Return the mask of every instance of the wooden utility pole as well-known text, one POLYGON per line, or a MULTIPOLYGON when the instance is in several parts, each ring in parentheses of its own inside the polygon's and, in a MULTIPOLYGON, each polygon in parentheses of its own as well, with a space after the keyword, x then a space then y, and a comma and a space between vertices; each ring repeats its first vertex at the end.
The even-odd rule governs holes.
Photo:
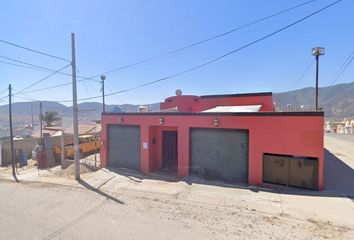
POLYGON ((72 63, 71 61, 72 67, 72 81, 73 101, 73 120, 74 140, 74 154, 75 178, 76 180, 80 180, 80 155, 79 151, 78 126, 78 115, 77 98, 77 94, 76 73, 76 65, 75 44, 75 34, 71 32, 71 39, 72 59, 72 63))
POLYGON ((31 128, 32 132, 34 128, 34 124, 33 111, 33 103, 31 103, 31 128))
POLYGON ((61 167, 62 169, 67 166, 64 166, 65 156, 65 137, 64 132, 62 129, 60 138, 61 150, 61 167))
POLYGON ((42 109, 42 102, 40 102, 40 112, 39 116, 40 128, 40 145, 43 145, 43 129, 42 122, 43 118, 42 109))
POLYGON ((10 134, 10 141, 11 151, 12 169, 12 173, 15 180, 18 181, 16 174, 15 167, 15 153, 14 148, 13 133, 12 116, 12 88, 10 83, 9 86, 9 116, 10 134))

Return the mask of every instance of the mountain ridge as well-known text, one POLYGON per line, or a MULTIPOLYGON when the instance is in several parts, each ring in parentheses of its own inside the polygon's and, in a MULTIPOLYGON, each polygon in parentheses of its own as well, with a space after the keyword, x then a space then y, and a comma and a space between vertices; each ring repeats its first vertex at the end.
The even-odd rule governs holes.
MULTIPOLYGON (((354 117, 354 82, 350 83, 345 83, 332 86, 319 88, 319 105, 323 108, 326 118, 332 120, 339 120, 348 117, 354 117)), ((300 105, 305 109, 313 109, 315 98, 315 88, 311 87, 307 87, 305 88, 286 92, 276 93, 273 94, 273 99, 277 107, 281 109, 286 109, 290 105, 295 109, 300 109, 300 105)), ((96 102, 85 102, 78 104, 80 120, 86 120, 91 121, 94 119, 99 119, 102 111, 102 103, 96 102)), ((19 119, 29 117, 31 114, 31 104, 33 108, 34 117, 39 115, 39 101, 34 102, 18 102, 13 104, 13 113, 14 117, 19 119)), ((66 106, 54 101, 42 101, 42 111, 57 111, 61 117, 72 117, 72 106, 66 106)), ((121 110, 125 112, 137 112, 140 105, 130 104, 106 104, 106 111, 111 112, 114 110, 121 110)), ((8 121, 8 105, 2 105, 0 108, 0 121, 8 121)), ((144 104, 150 107, 151 112, 159 110, 159 103, 154 103, 152 104, 144 104)))

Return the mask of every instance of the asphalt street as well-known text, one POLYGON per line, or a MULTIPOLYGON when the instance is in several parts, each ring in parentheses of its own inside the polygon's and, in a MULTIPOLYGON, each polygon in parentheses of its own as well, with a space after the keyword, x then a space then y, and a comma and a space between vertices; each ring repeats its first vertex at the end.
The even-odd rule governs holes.
MULTIPOLYGON (((330 133, 325 133, 325 137, 328 137, 340 140, 345 141, 352 143, 354 143, 354 134, 346 134, 330 133)), ((354 150, 353 148, 353 152, 354 154, 354 150)))

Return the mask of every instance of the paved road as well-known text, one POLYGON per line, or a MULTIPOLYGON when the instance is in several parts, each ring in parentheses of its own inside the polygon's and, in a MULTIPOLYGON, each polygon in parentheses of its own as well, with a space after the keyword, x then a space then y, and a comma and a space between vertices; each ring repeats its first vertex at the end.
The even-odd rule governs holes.
POLYGON ((350 135, 336 134, 326 134, 324 139, 325 151, 325 157, 324 178, 325 190, 337 192, 342 192, 340 193, 351 195, 354 200, 354 136, 350 135))
MULTIPOLYGON (((354 134, 352 135, 346 134, 330 133, 325 133, 325 137, 328 137, 336 139, 345 141, 349 142, 354 143, 354 134)), ((354 148, 353 151, 354 153, 354 148)))
MULTIPOLYGON (((354 239, 354 222, 350 219, 354 214, 353 204, 350 199, 331 195, 318 196, 301 191, 285 194, 257 189, 250 189, 227 186, 221 187, 210 182, 190 183, 182 181, 177 182, 151 179, 124 173, 106 172, 101 170, 90 175, 78 185, 74 180, 69 186, 45 182, 26 182, 16 183, 6 180, 0 179, 0 239, 15 240, 60 239, 64 240, 89 239, 133 239, 137 240, 156 239, 189 239, 193 240, 206 239, 298 239, 354 239)), ((42 177, 42 181, 50 180, 42 177)), ((70 184, 66 179, 63 183, 70 184)))
POLYGON ((24 182, 16 183, 0 178, 0 240, 15 240, 60 239, 64 240, 95 239, 133 239, 137 240, 156 239, 188 239, 192 240, 201 239, 303 239, 354 239, 354 202, 351 194, 354 187, 354 157, 350 147, 354 145, 352 141, 325 134, 326 155, 325 180, 326 189, 322 192, 311 192, 298 190, 282 191, 273 190, 232 186, 190 178, 176 183, 173 179, 160 179, 154 176, 150 179, 141 175, 128 172, 109 171, 103 170, 83 175, 84 180, 79 184, 69 178, 47 177, 36 174, 20 175, 24 182))

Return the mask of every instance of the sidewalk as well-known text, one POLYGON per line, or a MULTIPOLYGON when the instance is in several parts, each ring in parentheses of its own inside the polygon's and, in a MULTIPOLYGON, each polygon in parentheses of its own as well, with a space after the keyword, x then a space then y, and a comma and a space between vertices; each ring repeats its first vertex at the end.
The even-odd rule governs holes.
MULTIPOLYGON (((161 234, 153 233, 146 229, 141 232, 137 232, 136 239, 144 239, 148 236, 153 237, 163 236, 172 239, 180 239, 184 236, 190 239, 197 239, 201 238, 210 239, 249 239, 261 236, 265 239, 324 239, 354 239, 354 201, 349 195, 348 188, 336 189, 336 184, 329 185, 325 191, 321 192, 285 188, 271 189, 240 185, 232 185, 214 181, 208 181, 194 176, 178 179, 165 173, 160 172, 145 176, 138 172, 124 169, 101 169, 95 172, 88 172, 81 174, 81 181, 75 181, 73 177, 62 173, 60 167, 49 170, 29 171, 18 176, 22 183, 36 183, 55 186, 65 186, 74 191, 83 191, 118 204, 122 220, 110 215, 116 211, 114 205, 109 205, 109 212, 105 211, 105 215, 99 212, 90 218, 90 221, 101 221, 106 224, 105 216, 111 221, 107 226, 102 227, 102 231, 118 221, 122 224, 119 229, 120 233, 126 231, 126 236, 130 236, 129 229, 139 226, 139 231, 146 226, 151 226, 146 221, 154 223, 152 228, 158 231, 164 223, 168 225, 161 234), (180 236, 175 234, 183 229, 189 229, 180 236), (128 222, 122 222, 126 216, 128 222), (125 209, 125 215, 121 213, 125 209)), ((6 179, 12 182, 11 169, 0 168, 0 179, 6 179)), ((326 141, 326 147, 333 149, 339 143, 326 141)), ((343 161, 333 155, 330 161, 344 164, 347 159, 343 161)), ((347 180, 327 175, 333 183, 336 179, 340 181, 347 180)), ((111 236, 106 239, 115 239, 116 234, 111 236)), ((349 171, 351 167, 346 167, 344 171, 349 171)), ((101 235, 106 236, 100 229, 101 235)), ((326 158, 332 156, 327 154, 326 158)))
POLYGON ((51 172, 41 171, 39 176, 36 171, 19 178, 26 182, 37 182, 57 184, 79 188, 85 188, 94 191, 102 196, 106 197, 110 196, 112 200, 117 196, 128 198, 148 199, 154 201, 171 201, 186 204, 220 207, 236 211, 243 209, 249 211, 256 212, 262 216, 268 216, 275 219, 280 222, 287 218, 293 221, 298 221, 313 222, 317 224, 324 225, 333 230, 330 226, 341 226, 354 230, 354 202, 345 196, 328 196, 324 193, 318 192, 295 189, 282 189, 274 190, 255 187, 239 186, 204 180, 197 177, 188 177, 181 180, 177 180, 170 176, 162 174, 153 174, 153 176, 144 176, 137 172, 121 169, 102 169, 96 172, 86 173, 81 175, 81 181, 77 182, 73 178, 61 177, 57 177, 52 173, 60 169, 55 169, 51 172))

